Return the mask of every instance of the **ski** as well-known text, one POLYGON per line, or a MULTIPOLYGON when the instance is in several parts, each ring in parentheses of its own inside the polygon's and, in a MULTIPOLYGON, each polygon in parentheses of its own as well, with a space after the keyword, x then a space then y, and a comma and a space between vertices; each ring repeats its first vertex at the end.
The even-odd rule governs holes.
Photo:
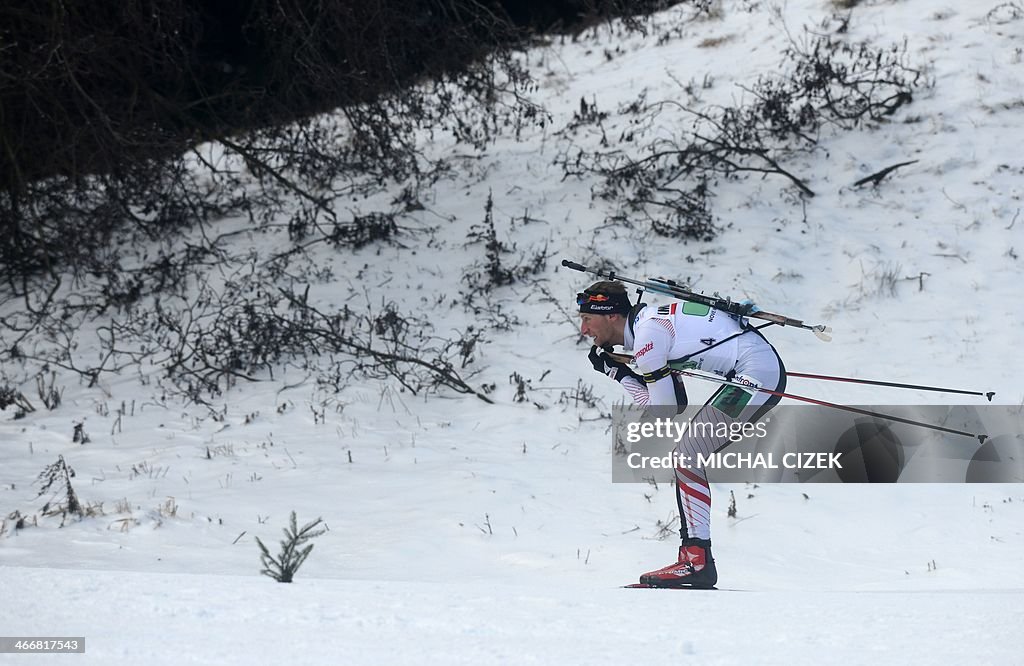
POLYGON ((641 583, 630 584, 621 586, 624 589, 651 589, 674 590, 678 590, 699 591, 703 590, 726 591, 742 591, 734 588, 721 588, 716 586, 710 587, 694 587, 690 586, 672 587, 657 586, 641 583))

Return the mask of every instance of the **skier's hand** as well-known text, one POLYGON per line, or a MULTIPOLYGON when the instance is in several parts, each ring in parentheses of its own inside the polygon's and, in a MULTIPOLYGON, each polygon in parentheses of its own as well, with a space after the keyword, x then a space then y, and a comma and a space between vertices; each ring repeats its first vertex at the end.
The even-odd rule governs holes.
POLYGON ((642 382, 642 378, 624 363, 611 359, 605 354, 594 344, 589 354, 588 358, 596 371, 605 374, 620 383, 627 377, 632 377, 642 382))

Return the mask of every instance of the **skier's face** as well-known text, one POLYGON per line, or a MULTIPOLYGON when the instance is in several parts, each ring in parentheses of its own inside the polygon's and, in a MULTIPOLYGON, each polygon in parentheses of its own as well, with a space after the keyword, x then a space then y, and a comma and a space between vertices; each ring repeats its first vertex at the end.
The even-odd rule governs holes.
POLYGON ((580 315, 581 321, 580 331, 582 335, 592 338, 594 344, 600 347, 622 344, 622 333, 623 325, 621 316, 615 315, 601 315, 584 313, 580 315))

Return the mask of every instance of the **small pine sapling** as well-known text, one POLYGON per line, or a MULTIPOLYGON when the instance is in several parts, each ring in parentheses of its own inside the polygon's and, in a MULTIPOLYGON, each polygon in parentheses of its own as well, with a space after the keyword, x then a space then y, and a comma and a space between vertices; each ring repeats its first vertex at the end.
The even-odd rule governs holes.
POLYGON ((313 544, 301 547, 308 541, 323 534, 327 529, 316 529, 322 522, 321 517, 298 529, 296 513, 292 511, 290 517, 290 527, 284 529, 285 538, 281 542, 281 551, 276 558, 272 556, 267 548, 259 538, 255 539, 261 552, 262 574, 266 575, 281 583, 291 583, 294 576, 309 555, 313 548, 313 544))
POLYGON ((75 471, 68 465, 62 456, 58 456, 58 460, 44 469, 39 475, 37 480, 41 488, 36 497, 40 497, 54 488, 52 498, 43 505, 42 512, 45 516, 60 513, 64 519, 68 513, 83 518, 84 511, 70 480, 75 477, 75 471), (63 493, 63 502, 59 497, 63 493))

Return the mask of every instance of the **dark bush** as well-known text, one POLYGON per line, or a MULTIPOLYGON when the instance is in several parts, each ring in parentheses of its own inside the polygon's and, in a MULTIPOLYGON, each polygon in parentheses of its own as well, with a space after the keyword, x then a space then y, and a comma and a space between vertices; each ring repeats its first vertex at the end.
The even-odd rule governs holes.
MULTIPOLYGON (((400 213, 420 208, 418 192, 445 173, 445 165, 425 159, 419 142, 424 133, 445 133, 478 150, 499 135, 546 122, 545 112, 527 99, 532 81, 513 50, 530 38, 530 28, 583 26, 596 19, 659 8, 671 2, 602 0, 520 3, 491 0, 387 0, 381 1, 227 0, 223 2, 132 0, 115 3, 32 3, 21 0, 0 6, 0 362, 29 362, 79 373, 92 386, 105 372, 118 372, 144 361, 160 363, 169 384, 197 400, 208 399, 234 381, 272 373, 274 363, 310 363, 313 355, 326 354, 324 375, 344 381, 351 366, 371 376, 397 377, 415 391, 445 386, 461 392, 476 392, 452 369, 477 345, 479 331, 454 342, 422 336, 373 335, 366 316, 337 329, 337 313, 321 313, 288 286, 327 279, 330 269, 313 269, 305 248, 323 242, 345 252, 379 242, 398 243, 400 213), (290 245, 270 258, 228 256, 226 238, 243 230, 221 230, 212 223, 229 216, 247 221, 247 233, 287 227, 290 245), (359 212, 344 220, 337 211, 395 181, 407 188, 395 212, 359 212), (82 329, 97 331, 100 356, 76 354, 82 329), (215 265, 228 284, 207 283, 215 265)), ((538 251, 523 267, 504 263, 492 228, 486 276, 497 283, 543 266, 547 250, 538 251)))
POLYGON ((520 96, 529 79, 508 52, 534 28, 577 25, 592 18, 654 9, 671 3, 616 0, 563 0, 556 2, 519 2, 488 0, 389 0, 382 2, 307 0, 229 0, 214 3, 191 0, 130 0, 112 3, 35 3, 22 1, 0 4, 0 255, 0 274, 20 275, 60 269, 90 270, 116 228, 131 222, 150 236, 171 226, 196 223, 244 205, 230 197, 216 197, 190 178, 180 156, 203 141, 220 140, 263 179, 328 209, 328 196, 315 191, 347 169, 367 168, 370 173, 402 178, 418 173, 411 132, 425 126, 443 128, 475 146, 486 143, 511 114, 519 123, 539 118, 539 111, 520 96), (309 121, 317 113, 342 107, 346 128, 331 128, 309 121), (409 93, 413 83, 427 83, 419 93, 409 93))

